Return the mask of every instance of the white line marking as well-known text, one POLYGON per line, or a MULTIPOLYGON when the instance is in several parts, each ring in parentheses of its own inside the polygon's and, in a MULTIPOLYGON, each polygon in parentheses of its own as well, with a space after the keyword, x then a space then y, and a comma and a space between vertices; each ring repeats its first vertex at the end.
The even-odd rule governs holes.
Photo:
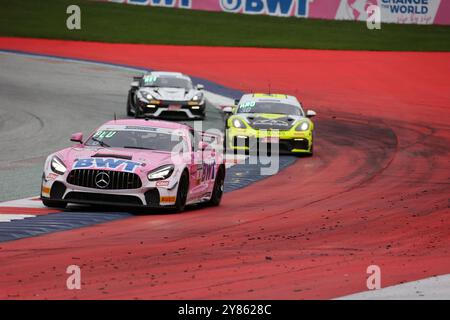
POLYGON ((3 222, 10 222, 13 220, 21 220, 27 218, 36 217, 35 215, 17 214, 0 214, 0 223, 3 222))
POLYGON ((38 198, 37 196, 33 197, 2 202, 0 202, 0 207, 12 207, 31 208, 45 208, 45 207, 40 200, 34 200, 38 198))

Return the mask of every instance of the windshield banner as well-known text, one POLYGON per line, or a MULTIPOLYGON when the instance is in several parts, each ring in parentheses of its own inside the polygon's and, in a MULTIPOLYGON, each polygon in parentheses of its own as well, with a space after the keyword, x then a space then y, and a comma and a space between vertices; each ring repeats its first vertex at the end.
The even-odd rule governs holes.
POLYGON ((366 21, 370 7, 374 5, 379 7, 381 15, 381 22, 388 23, 427 24, 437 24, 450 25, 450 1, 446 0, 102 0, 113 2, 149 6, 171 7, 188 9, 262 15, 268 15, 282 17, 292 17, 325 19, 366 21))

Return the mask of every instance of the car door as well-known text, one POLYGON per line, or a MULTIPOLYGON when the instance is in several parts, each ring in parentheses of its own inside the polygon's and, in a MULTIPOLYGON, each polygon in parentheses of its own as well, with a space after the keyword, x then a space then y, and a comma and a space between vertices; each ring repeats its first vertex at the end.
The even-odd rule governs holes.
POLYGON ((203 151, 198 148, 199 144, 201 140, 201 135, 195 132, 191 132, 192 146, 192 160, 190 166, 190 192, 188 197, 188 201, 197 200, 201 198, 205 192, 207 185, 205 184, 204 175, 205 169, 203 159, 203 151))

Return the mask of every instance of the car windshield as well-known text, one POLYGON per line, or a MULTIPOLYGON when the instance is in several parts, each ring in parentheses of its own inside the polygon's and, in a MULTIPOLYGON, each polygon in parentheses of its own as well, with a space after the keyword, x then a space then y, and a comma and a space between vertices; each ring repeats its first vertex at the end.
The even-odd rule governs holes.
POLYGON ((156 76, 148 75, 143 77, 143 86, 146 87, 162 87, 181 88, 188 89, 188 90, 192 89, 192 83, 188 80, 189 79, 172 76, 156 76))
POLYGON ((98 146, 116 148, 123 148, 147 150, 156 150, 163 151, 186 152, 188 149, 186 141, 180 134, 172 133, 165 129, 145 128, 135 130, 120 128, 109 128, 107 129, 101 129, 96 132, 86 141, 85 145, 90 146, 98 146))
POLYGON ((250 101, 239 105, 238 110, 237 108, 237 113, 261 113, 276 114, 297 115, 302 116, 302 111, 300 107, 293 105, 283 103, 273 102, 260 102, 250 101))

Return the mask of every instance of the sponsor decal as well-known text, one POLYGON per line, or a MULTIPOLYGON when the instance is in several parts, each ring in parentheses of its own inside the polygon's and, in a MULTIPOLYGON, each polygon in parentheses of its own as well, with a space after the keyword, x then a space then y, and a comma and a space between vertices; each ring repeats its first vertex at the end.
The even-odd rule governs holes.
POLYGON ((163 203, 172 203, 176 201, 176 196, 163 196, 161 197, 160 198, 160 202, 163 203))
POLYGON ((193 0, 109 0, 112 2, 125 2, 125 1, 130 4, 142 5, 146 5, 164 7, 170 7, 187 8, 187 9, 191 8, 191 5, 193 0))
POLYGON ((289 17, 312 18, 327 19, 331 20, 336 19, 367 21, 370 12, 369 7, 374 6, 380 7, 381 21, 389 23, 430 24, 436 23, 441 24, 450 25, 450 12, 448 12, 446 4, 444 0, 102 0, 107 1, 150 6, 158 6, 210 11, 222 11, 226 12, 259 15, 268 15, 282 17, 289 17))
POLYGON ((269 137, 271 136, 263 138, 262 137, 262 142, 265 143, 279 143, 279 137, 269 137))
POLYGON ((149 84, 151 84, 158 80, 157 76, 151 75, 145 75, 143 78, 144 83, 148 85, 149 84))
POLYGON ((60 175, 53 173, 49 173, 46 177, 45 179, 48 181, 50 180, 54 180, 60 175))
POLYGON ((93 138, 96 138, 98 140, 102 140, 106 138, 107 139, 113 137, 117 132, 118 131, 102 130, 98 130, 93 136, 93 138))
POLYGON ((213 180, 215 177, 215 169, 216 163, 214 162, 210 163, 203 163, 202 168, 202 174, 201 181, 213 180))
POLYGON ((85 158, 83 159, 78 159, 74 162, 73 169, 114 169, 119 171, 130 172, 134 172, 138 167, 142 165, 142 163, 128 160, 109 158, 85 158))
POLYGON ((159 186, 167 186, 169 185, 169 181, 164 181, 164 180, 162 181, 157 181, 156 184, 157 188, 159 186))
POLYGON ((261 14, 284 17, 291 16, 302 17, 306 17, 308 16, 310 0, 219 0, 222 11, 237 13, 239 12, 247 14, 261 14))
POLYGON ((239 106, 239 112, 243 113, 247 113, 251 111, 251 110, 256 104, 256 102, 254 101, 250 101, 245 103, 244 103, 239 106))
POLYGON ((204 194, 200 197, 203 199, 210 199, 212 195, 211 192, 209 192, 204 194))
POLYGON ((430 24, 434 23, 435 18, 442 0, 356 0, 341 0, 341 1, 336 14, 335 19, 366 21, 370 18, 368 9, 374 6, 378 6, 380 10, 381 21, 388 23, 430 24))
POLYGON ((200 184, 200 183, 205 181, 212 180, 215 178, 215 168, 216 164, 217 163, 214 162, 210 163, 203 163, 199 165, 197 165, 196 178, 195 176, 196 184, 200 184))
POLYGON ((254 125, 259 125, 274 126, 278 126, 289 127, 289 125, 286 121, 282 120, 274 119, 258 119, 253 122, 254 125))

